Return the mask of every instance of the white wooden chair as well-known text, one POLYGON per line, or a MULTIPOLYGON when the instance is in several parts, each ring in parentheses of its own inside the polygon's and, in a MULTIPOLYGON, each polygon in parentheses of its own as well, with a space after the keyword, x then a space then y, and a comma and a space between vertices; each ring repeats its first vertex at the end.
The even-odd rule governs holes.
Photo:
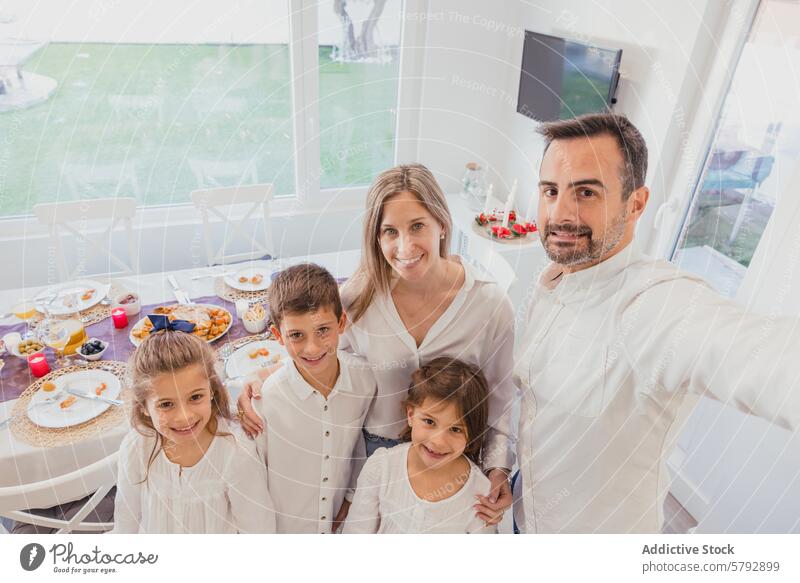
MULTIPOLYGON (((105 458, 72 473, 36 483, 0 488, 0 516, 20 522, 42 527, 59 529, 57 535, 78 531, 106 531, 113 528, 113 523, 92 523, 83 521, 116 484, 118 451, 105 458), (84 498, 90 495, 89 499, 74 516, 67 520, 53 518, 30 513, 27 509, 49 508, 84 498)), ((0 533, 8 533, 5 528, 0 522, 0 533)))
POLYGON ((187 162, 197 181, 198 189, 223 187, 229 184, 259 184, 257 168, 254 160, 207 160, 191 159, 187 162))
POLYGON ((202 218, 208 266, 270 257, 275 258, 270 222, 270 204, 273 194, 273 184, 249 185, 196 190, 191 193, 191 197, 202 218), (214 252, 213 233, 210 219, 212 214, 222 220, 224 232, 221 246, 214 252), (249 250, 245 252, 225 254, 231 242, 237 235, 240 240, 247 242, 249 250), (258 241, 254 229, 248 232, 246 225, 250 219, 261 220, 263 241, 258 241), (248 205, 244 213, 236 213, 237 207, 241 209, 244 205, 248 205), (260 210, 260 217, 255 214, 260 210))
POLYGON ((128 274, 138 274, 138 253, 132 227, 132 222, 136 212, 136 201, 132 198, 107 198, 101 199, 38 204, 33 207, 34 213, 39 221, 48 227, 52 246, 56 259, 61 280, 66 281, 75 277, 85 268, 85 262, 90 256, 104 253, 103 257, 108 259, 109 273, 112 263, 120 269, 119 273, 128 274), (64 247, 66 243, 63 237, 64 233, 74 236, 75 245, 85 245, 84 261, 79 261, 73 270, 68 269, 64 247), (128 263, 111 251, 111 236, 118 222, 123 222, 127 237, 128 263), (97 237, 90 233, 91 223, 105 221, 108 227, 97 237))
POLYGON ((128 159, 120 163, 96 164, 88 164, 66 163, 63 169, 63 177, 72 198, 77 200, 83 197, 98 197, 111 194, 116 198, 122 196, 131 196, 135 198, 140 198, 141 192, 137 176, 137 162, 133 159, 128 159))

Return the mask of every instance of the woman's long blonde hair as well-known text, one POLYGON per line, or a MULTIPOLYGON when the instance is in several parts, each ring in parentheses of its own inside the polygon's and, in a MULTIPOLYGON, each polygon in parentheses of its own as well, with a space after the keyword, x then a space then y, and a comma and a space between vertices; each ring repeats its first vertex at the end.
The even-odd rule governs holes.
POLYGON ((351 322, 355 322, 366 312, 376 293, 389 294, 392 269, 384 257, 379 242, 380 230, 385 202, 391 197, 406 191, 412 193, 426 209, 441 225, 444 233, 439 245, 439 255, 443 258, 447 258, 450 246, 452 227, 452 220, 443 191, 429 169, 420 164, 409 164, 395 167, 385 171, 378 175, 368 191, 362 243, 362 256, 359 267, 353 277, 353 283, 358 291, 355 299, 348 308, 348 315, 351 322))
POLYGON ((155 436, 155 441, 147 466, 148 471, 163 445, 162 439, 149 416, 145 414, 147 400, 150 395, 153 379, 162 374, 173 374, 189 366, 200 364, 210 382, 212 414, 209 429, 216 435, 228 435, 217 433, 219 417, 230 421, 234 419, 230 409, 228 393, 215 369, 216 356, 210 346, 203 340, 191 334, 178 331, 162 330, 147 337, 129 358, 128 367, 132 400, 131 425, 141 434, 148 437, 155 436))

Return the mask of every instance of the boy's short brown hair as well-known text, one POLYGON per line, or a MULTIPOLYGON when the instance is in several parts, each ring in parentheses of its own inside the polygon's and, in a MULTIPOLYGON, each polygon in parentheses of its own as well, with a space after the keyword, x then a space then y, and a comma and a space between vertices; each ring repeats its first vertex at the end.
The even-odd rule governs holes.
POLYGON ((278 273, 268 290, 267 299, 273 325, 278 329, 286 314, 303 314, 323 308, 330 308, 339 320, 343 314, 343 310, 337 282, 327 270, 315 264, 308 263, 292 266, 278 273))

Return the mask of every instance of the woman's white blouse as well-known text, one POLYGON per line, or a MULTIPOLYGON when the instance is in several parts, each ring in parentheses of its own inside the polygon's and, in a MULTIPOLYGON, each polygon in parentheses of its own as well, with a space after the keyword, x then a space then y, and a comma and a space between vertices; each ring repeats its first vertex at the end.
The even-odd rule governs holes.
POLYGON ((276 528, 273 505, 267 486, 266 469, 256 453, 254 444, 246 437, 238 426, 220 419, 218 433, 231 433, 229 436, 216 435, 201 461, 191 467, 182 467, 169 461, 162 449, 147 470, 147 465, 156 440, 155 436, 144 436, 133 429, 124 439, 120 449, 117 490, 115 502, 115 522, 114 533, 274 533, 276 528))
MULTIPOLYGON (((515 432, 511 418, 511 407, 516 395, 513 379, 514 323, 513 308, 508 297, 492 279, 479 273, 468 264, 462 262, 465 272, 465 283, 450 305, 430 329, 419 347, 401 320, 391 296, 376 294, 370 306, 358 321, 348 326, 343 343, 370 363, 378 386, 377 395, 364 422, 367 432, 396 440, 406 425, 406 419, 402 404, 406 397, 412 374, 421 365, 439 356, 450 356, 478 366, 486 378, 489 390, 489 427, 484 464, 486 468, 498 467, 513 468, 515 432)), ((355 300, 357 289, 346 284, 342 290, 342 298, 346 309, 355 300)))
POLYGON ((356 492, 344 528, 344 534, 394 534, 415 533, 440 534, 479 533, 496 533, 496 527, 487 525, 475 515, 475 495, 488 495, 491 485, 488 479, 475 464, 470 461, 470 474, 466 483, 450 497, 436 502, 427 501, 418 497, 412 488, 407 472, 407 459, 411 444, 405 443, 392 448, 379 448, 367 461, 358 479, 356 492))

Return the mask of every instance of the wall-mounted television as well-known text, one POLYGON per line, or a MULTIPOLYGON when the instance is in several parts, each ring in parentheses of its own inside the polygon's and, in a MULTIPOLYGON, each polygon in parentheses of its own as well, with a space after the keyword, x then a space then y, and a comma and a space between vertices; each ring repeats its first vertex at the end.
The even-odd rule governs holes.
POLYGON ((539 121, 550 121, 570 118, 586 113, 608 111, 615 101, 622 50, 604 48, 531 31, 526 31, 523 51, 517 111, 522 114, 539 121))

